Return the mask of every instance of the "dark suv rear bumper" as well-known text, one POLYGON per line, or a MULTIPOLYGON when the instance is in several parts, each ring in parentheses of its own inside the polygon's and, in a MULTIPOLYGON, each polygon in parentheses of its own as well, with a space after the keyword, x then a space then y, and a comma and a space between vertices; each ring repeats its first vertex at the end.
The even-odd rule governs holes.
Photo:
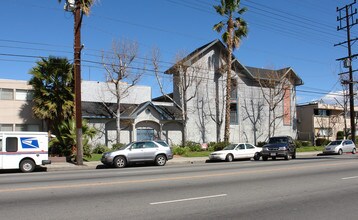
POLYGON ((284 151, 263 151, 261 152, 261 156, 268 157, 284 157, 288 155, 289 153, 290 152, 286 150, 284 151))

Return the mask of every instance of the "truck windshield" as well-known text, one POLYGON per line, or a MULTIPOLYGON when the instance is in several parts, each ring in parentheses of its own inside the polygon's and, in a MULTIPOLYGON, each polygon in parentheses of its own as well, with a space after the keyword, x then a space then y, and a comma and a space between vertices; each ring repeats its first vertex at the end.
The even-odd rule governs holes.
POLYGON ((269 143, 271 144, 282 143, 286 143, 288 142, 288 138, 286 137, 273 137, 269 139, 269 143))

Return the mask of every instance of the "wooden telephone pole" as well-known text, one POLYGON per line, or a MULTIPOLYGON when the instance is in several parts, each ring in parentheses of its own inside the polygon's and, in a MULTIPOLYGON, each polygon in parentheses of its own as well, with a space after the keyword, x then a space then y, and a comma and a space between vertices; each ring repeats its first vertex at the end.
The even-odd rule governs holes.
POLYGON ((82 133, 82 119, 81 96, 81 52, 82 48, 81 41, 81 29, 82 17, 81 13, 80 0, 75 0, 74 23, 74 66, 75 98, 75 110, 76 132, 76 144, 77 150, 76 159, 77 165, 83 165, 83 156, 82 133))
POLYGON ((81 10, 81 4, 80 0, 66 0, 65 9, 67 11, 71 11, 74 15, 74 79, 75 107, 75 113, 76 135, 76 151, 77 149, 76 159, 77 165, 83 165, 83 156, 82 133, 82 119, 81 96, 81 52, 82 48, 81 41, 81 29, 82 17, 83 13, 81 10))
POLYGON ((356 0, 354 2, 345 6, 341 8, 336 7, 339 14, 337 17, 337 21, 339 22, 339 26, 337 26, 337 31, 346 29, 347 35, 347 41, 341 42, 333 46, 347 45, 348 51, 348 55, 349 56, 337 59, 337 61, 344 61, 344 66, 350 70, 348 72, 344 72, 339 74, 349 74, 349 81, 341 83, 349 83, 349 89, 350 111, 350 117, 351 131, 352 141, 355 142, 356 127, 355 122, 354 99, 354 95, 353 86, 354 82, 353 77, 353 72, 358 70, 353 70, 352 65, 352 59, 356 57, 358 54, 352 55, 351 46, 354 41, 358 40, 358 38, 351 39, 350 32, 352 26, 357 25, 358 21, 353 19, 355 14, 357 14, 357 9, 353 10, 353 5, 356 4, 356 0))

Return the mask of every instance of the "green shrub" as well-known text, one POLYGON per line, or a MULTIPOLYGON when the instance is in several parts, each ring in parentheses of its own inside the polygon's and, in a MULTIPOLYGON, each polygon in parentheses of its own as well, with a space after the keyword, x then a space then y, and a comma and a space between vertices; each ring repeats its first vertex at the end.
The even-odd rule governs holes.
POLYGON ((345 138, 344 135, 344 131, 338 131, 336 135, 337 136, 337 140, 340 140, 345 138))
POLYGON ((268 143, 259 141, 256 146, 258 147, 262 147, 266 144, 268 143))
POLYGON ((316 146, 323 146, 328 144, 329 142, 329 140, 324 138, 317 138, 316 141, 316 146))
POLYGON ((214 146, 209 146, 208 149, 208 151, 215 151, 215 150, 214 146))
POLYGON ((190 148, 178 146, 174 146, 172 150, 174 155, 183 155, 187 154, 187 153, 189 149, 190 148))
POLYGON ((117 144, 113 144, 111 150, 113 151, 117 150, 126 145, 127 144, 119 143, 117 144))
POLYGON ((225 142, 217 142, 214 146, 214 150, 217 151, 221 150, 226 147, 229 143, 225 142))
POLYGON ((188 141, 185 143, 185 147, 187 147, 191 150, 189 151, 197 152, 202 151, 201 145, 199 143, 191 142, 193 141, 188 141))
POLYGON ((92 151, 92 153, 97 154, 103 154, 105 152, 111 151, 110 150, 107 146, 98 144, 92 151))
POLYGON ((301 141, 299 140, 294 140, 295 144, 297 148, 301 148, 303 146, 301 141))
POLYGON ((302 141, 301 143, 303 148, 304 147, 310 146, 313 144, 309 141, 302 141))

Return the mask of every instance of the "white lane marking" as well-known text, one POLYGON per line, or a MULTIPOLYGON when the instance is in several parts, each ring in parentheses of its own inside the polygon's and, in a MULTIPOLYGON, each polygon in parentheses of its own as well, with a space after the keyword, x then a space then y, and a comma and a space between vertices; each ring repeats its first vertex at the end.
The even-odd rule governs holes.
POLYGON ((358 178, 358 176, 351 176, 353 177, 347 177, 341 179, 344 180, 345 180, 358 178))
POLYGON ((196 200, 207 199, 211 198, 222 197, 227 196, 227 194, 218 194, 220 195, 215 195, 199 197, 183 199, 175 200, 164 201, 160 202, 156 202, 150 203, 150 205, 154 205, 163 204, 179 202, 188 201, 196 200))

